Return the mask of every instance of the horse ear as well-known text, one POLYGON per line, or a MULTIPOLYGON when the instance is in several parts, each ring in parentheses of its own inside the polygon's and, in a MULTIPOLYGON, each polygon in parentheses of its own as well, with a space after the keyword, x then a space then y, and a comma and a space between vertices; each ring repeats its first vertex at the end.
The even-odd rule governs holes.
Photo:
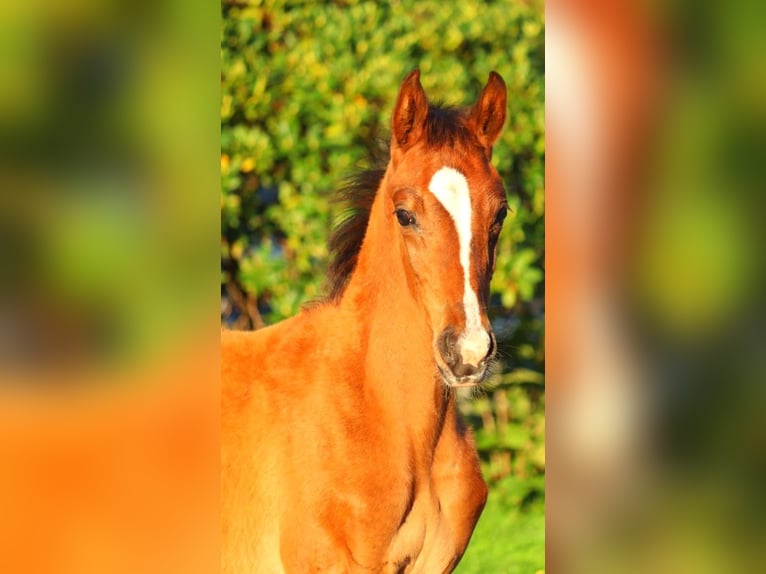
POLYGON ((477 138, 483 147, 489 152, 501 133, 506 117, 507 98, 506 85, 501 76, 495 72, 491 70, 488 81, 479 98, 472 108, 470 114, 470 124, 477 138))
POLYGON ((404 151, 416 143, 423 133, 428 110, 428 101, 419 79, 421 73, 416 69, 409 73, 402 82, 393 113, 392 119, 393 145, 404 151))

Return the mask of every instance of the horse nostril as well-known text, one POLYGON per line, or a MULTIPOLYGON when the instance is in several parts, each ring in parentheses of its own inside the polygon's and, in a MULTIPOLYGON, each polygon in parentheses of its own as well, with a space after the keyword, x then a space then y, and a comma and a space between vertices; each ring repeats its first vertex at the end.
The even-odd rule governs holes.
POLYGON ((483 365, 487 364, 494 356, 496 352, 497 348, 496 339, 491 329, 488 333, 489 335, 489 347, 486 355, 481 362, 482 366, 483 365))
POLYGON ((447 329, 440 335, 438 346, 440 354, 447 365, 452 369, 459 361, 457 350, 457 337, 452 329, 447 329))

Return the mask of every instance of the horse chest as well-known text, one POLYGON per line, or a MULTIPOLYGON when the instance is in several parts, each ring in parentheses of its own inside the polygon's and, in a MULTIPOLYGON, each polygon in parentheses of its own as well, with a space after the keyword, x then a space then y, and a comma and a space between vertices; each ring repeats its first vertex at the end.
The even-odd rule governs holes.
POLYGON ((385 560, 383 573, 412 573, 443 572, 454 555, 450 533, 443 516, 439 499, 429 491, 424 491, 416 497, 411 508, 396 532, 385 560))
MULTIPOLYGON (((313 539, 317 544, 313 549, 306 544, 312 539, 307 534, 307 515, 302 517, 302 534, 292 547, 294 552, 307 552, 306 564, 315 564, 316 556, 330 556, 320 569, 332 565, 345 564, 349 572, 375 572, 389 574, 428 574, 448 571, 456 552, 453 534, 444 515, 441 502, 430 484, 430 476, 420 471, 419 476, 383 473, 356 476, 352 473, 333 481, 333 487, 325 485, 331 493, 315 514, 330 519, 322 524, 323 534, 313 539), (334 552, 339 552, 343 557, 332 557, 334 552), (416 482, 421 486, 414 488, 416 482)), ((301 568, 287 569, 298 572, 301 568)))

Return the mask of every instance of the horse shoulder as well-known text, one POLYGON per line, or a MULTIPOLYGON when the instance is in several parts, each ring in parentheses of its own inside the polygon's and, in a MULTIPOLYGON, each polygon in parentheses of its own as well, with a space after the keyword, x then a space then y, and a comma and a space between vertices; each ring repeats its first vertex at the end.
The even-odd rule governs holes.
POLYGON ((410 511, 400 526, 387 554, 387 572, 398 572, 406 566, 408 572, 438 573, 452 572, 462 556, 469 541, 471 534, 486 501, 487 487, 482 477, 473 439, 469 429, 464 425, 451 400, 447 408, 443 426, 439 435, 430 465, 423 471, 410 511))
POLYGON ((486 483, 483 478, 472 432, 465 424, 456 409, 453 400, 448 411, 443 431, 438 441, 434 456, 431 479, 431 484, 438 501, 438 508, 442 521, 447 527, 438 544, 452 549, 452 561, 447 571, 451 571, 463 555, 475 526, 486 502, 488 491, 486 483))

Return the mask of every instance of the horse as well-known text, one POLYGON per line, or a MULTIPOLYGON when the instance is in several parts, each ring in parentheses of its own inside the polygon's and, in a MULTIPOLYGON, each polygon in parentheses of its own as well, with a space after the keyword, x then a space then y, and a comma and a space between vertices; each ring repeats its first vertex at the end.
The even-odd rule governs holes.
POLYGON ((328 271, 329 295, 290 318, 253 332, 222 331, 221 352, 222 391, 221 418, 222 571, 226 573, 451 573, 462 557, 488 496, 473 437, 456 410, 456 389, 480 384, 487 375, 497 346, 486 312, 498 238, 508 208, 503 184, 491 161, 491 152, 506 119, 506 85, 500 75, 492 71, 475 104, 465 108, 431 105, 415 69, 402 81, 392 115, 388 166, 359 178, 351 195, 355 208, 329 239, 333 257, 328 271))

